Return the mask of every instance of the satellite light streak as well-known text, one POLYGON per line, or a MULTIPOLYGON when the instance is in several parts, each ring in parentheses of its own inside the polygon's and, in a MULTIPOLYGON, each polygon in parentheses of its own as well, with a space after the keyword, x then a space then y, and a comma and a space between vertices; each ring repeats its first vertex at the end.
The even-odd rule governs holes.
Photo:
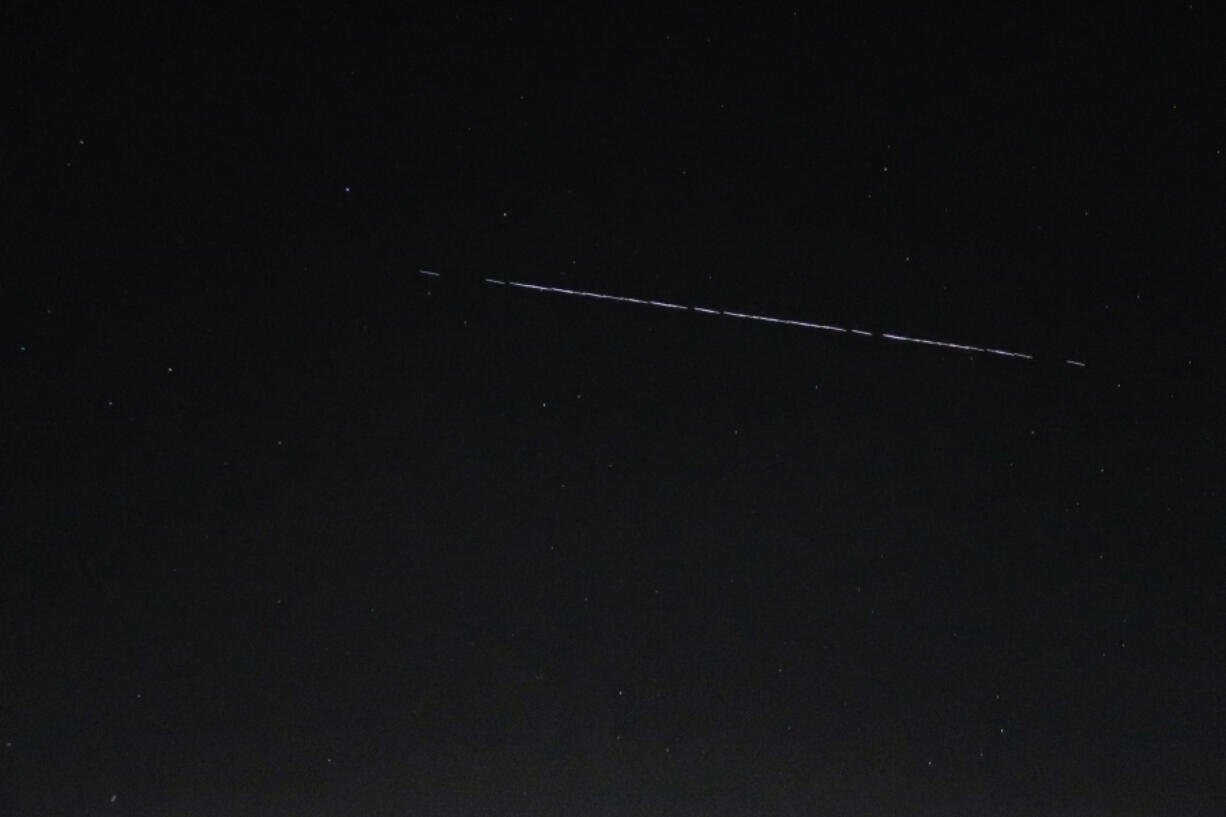
POLYGON ((724 311, 723 315, 736 318, 760 321, 779 324, 795 326, 842 333, 849 331, 841 327, 799 321, 744 313, 724 311))
MULTIPOLYGON (((878 333, 861 329, 849 329, 833 325, 697 306, 688 306, 674 303, 510 280, 483 278, 485 283, 518 288, 532 291, 632 304, 679 311, 691 311, 697 313, 762 322, 835 333, 851 334, 864 337, 879 337, 895 341, 972 353, 980 353, 1030 361, 1035 361, 1034 355, 989 347, 935 340, 882 332, 878 333)), ((1086 368, 1086 362, 1065 358, 1064 363, 1072 367, 1086 368)), ((440 273, 419 268, 419 274, 431 277, 442 277, 440 273)))

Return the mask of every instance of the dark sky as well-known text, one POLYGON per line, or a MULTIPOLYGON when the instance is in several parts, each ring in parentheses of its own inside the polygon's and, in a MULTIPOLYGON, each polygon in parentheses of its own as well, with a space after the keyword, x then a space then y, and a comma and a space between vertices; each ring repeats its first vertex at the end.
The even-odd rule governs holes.
POLYGON ((7 17, 4 197, 10 213, 0 255, 0 813, 18 815, 1129 815, 1216 816, 1226 811, 1224 377, 1226 119, 1222 13, 1196 4, 1051 14, 1017 10, 706 13, 495 13, 479 7, 377 18, 345 13, 229 16, 201 5, 121 14, 37 3, 7 17), (494 285, 487 278, 859 328, 871 337, 494 285), (884 333, 1016 351, 1023 359, 901 342, 884 333))

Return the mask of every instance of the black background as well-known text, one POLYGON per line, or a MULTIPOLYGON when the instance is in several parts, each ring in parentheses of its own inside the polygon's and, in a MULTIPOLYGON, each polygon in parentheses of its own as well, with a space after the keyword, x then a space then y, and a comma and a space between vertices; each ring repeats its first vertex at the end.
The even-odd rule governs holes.
POLYGON ((1222 264, 1226 132, 1219 10, 1137 3, 1111 12, 987 10, 530 15, 477 8, 383 17, 303 11, 233 17, 199 5, 123 13, 30 3, 9 13, 4 188, 10 214, 2 244, 0 672, 0 810, 14 814, 941 814, 1024 815, 1221 814, 1226 783, 1223 688, 1222 264), (1032 362, 493 286, 486 276, 1023 351, 1032 362))

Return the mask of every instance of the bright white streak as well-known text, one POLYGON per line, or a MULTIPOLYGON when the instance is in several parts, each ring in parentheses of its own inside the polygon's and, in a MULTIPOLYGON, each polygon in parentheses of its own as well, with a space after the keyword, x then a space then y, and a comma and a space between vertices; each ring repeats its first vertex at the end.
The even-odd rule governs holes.
POLYGON ((955 349, 960 351, 979 352, 1020 359, 1033 360, 1033 356, 1027 354, 985 347, 980 347, 962 344, 903 336, 893 334, 883 333, 881 337, 906 342, 955 349))
POLYGON ((886 333, 882 333, 882 337, 893 340, 940 347, 957 349, 963 351, 991 351, 981 347, 924 339, 909 337, 886 333))
POLYGON ((531 290, 578 296, 611 301, 631 303, 642 305, 653 305, 650 301, 622 296, 617 296, 591 292, 539 285, 507 280, 507 285, 531 290))
MULTIPOLYGON (((847 333, 873 338, 874 333, 869 331, 774 317, 694 306, 690 307, 678 304, 579 290, 514 281, 485 278, 486 283, 511 286, 536 291, 569 295, 684 311, 691 310, 696 312, 832 332, 847 333)), ((968 352, 979 352, 1018 359, 1035 360, 1032 355, 993 348, 911 337, 888 333, 881 333, 881 337, 892 340, 951 349, 968 352)), ((1066 358, 1066 364, 1084 368, 1086 363, 1066 358)), ((441 278, 441 273, 419 269, 420 274, 441 278)))
POLYGON ((688 308, 684 306, 672 303, 633 298, 624 296, 617 296, 594 292, 539 285, 513 281, 506 281, 507 285, 535 290, 605 300, 609 300, 683 311, 688 308))
POLYGON ((1085 363, 1078 361, 1069 359, 1065 361, 1067 364, 1078 367, 1085 367, 1086 365, 1085 363))
POLYGON ((1012 352, 990 348, 984 348, 983 351, 987 353, 1008 357, 1031 360, 1034 358, 1031 355, 1022 353, 1012 352))
POLYGON ((725 311, 720 314, 732 317, 778 324, 789 325, 835 332, 846 332, 846 329, 839 327, 764 316, 737 312, 725 311))

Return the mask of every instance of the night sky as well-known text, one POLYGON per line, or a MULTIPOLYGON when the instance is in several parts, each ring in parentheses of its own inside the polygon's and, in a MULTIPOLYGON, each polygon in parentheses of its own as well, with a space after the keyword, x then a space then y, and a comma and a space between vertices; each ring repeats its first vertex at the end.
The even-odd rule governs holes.
POLYGON ((8 203, 0 266, 0 814, 51 815, 712 815, 1218 816, 1226 812, 1226 421, 1226 71, 1226 16, 1206 4, 1118 4, 1107 11, 938 10, 518 14, 473 7, 381 17, 307 12, 231 16, 202 5, 123 12, 29 2, 6 14, 3 198, 8 203), (681 309, 524 288, 507 282, 669 303, 681 309), (824 324, 867 334, 750 320, 726 312, 824 324), (982 347, 978 351, 905 342, 902 336, 982 347))

